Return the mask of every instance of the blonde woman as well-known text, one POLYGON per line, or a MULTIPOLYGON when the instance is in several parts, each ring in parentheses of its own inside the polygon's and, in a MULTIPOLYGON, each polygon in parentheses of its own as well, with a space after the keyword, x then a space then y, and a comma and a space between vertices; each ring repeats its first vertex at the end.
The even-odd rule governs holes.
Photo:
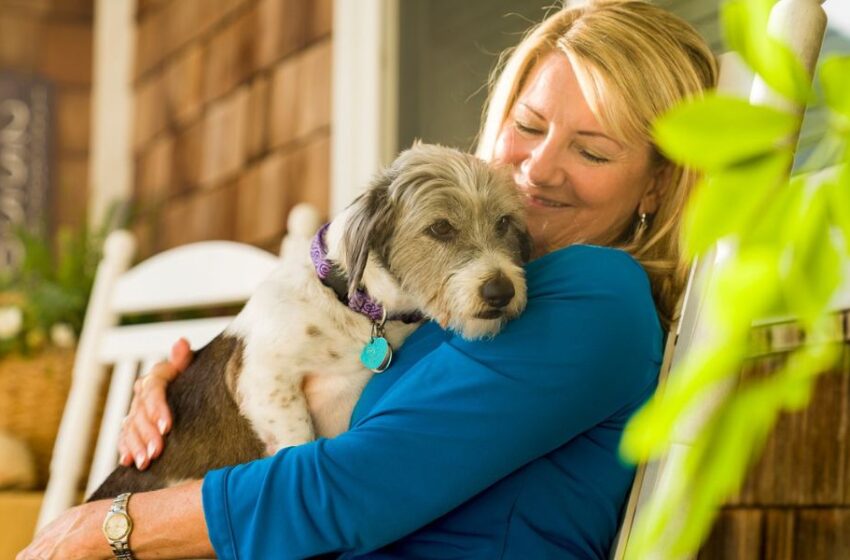
MULTIPOLYGON (((526 268, 529 290, 528 310, 491 341, 466 342, 427 323, 408 339, 394 367, 369 382, 357 405, 348 431, 335 438, 284 449, 273 457, 209 473, 204 480, 161 491, 133 495, 128 510, 135 524, 128 543, 136 557, 302 558, 325 554, 335 558, 606 558, 635 471, 618 458, 617 447, 627 419, 654 391, 661 359, 663 330, 671 321, 685 279, 677 239, 682 208, 695 177, 667 161, 650 142, 651 120, 683 98, 715 85, 716 66, 708 46, 687 23, 648 3, 624 0, 592 3, 554 13, 528 34, 508 59, 492 91, 478 150, 482 158, 513 166, 516 185, 527 200, 529 226, 537 251, 526 268)), ((122 462, 143 468, 161 451, 170 420, 163 396, 166 385, 192 357, 182 341, 170 363, 159 364, 139 387, 121 442, 122 462)), ((110 503, 98 501, 75 508, 45 529, 19 558, 109 558, 112 554, 100 528, 110 503)))

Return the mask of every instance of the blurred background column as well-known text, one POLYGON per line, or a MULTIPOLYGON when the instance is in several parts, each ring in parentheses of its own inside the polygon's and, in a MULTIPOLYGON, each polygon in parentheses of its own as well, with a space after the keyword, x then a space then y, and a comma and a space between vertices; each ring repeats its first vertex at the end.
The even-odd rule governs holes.
POLYGON ((133 163, 130 143, 133 93, 131 80, 135 41, 134 17, 136 9, 136 0, 96 0, 94 24, 94 74, 92 98, 93 102, 90 170, 89 223, 95 227, 99 227, 114 204, 126 205, 132 194, 133 163))

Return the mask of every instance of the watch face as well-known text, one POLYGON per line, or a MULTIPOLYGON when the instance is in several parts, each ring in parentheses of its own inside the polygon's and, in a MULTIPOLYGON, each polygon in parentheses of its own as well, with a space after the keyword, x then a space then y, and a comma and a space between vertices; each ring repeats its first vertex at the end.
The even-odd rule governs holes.
POLYGON ((103 528, 104 532, 109 539, 116 540, 123 538, 129 531, 130 527, 129 517, 121 513, 113 513, 105 522, 103 528))

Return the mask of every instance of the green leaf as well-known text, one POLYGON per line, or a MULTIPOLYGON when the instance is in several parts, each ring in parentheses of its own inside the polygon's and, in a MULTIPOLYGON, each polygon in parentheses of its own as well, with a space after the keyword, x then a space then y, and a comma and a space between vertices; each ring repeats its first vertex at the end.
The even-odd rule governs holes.
POLYGON ((764 106, 753 105, 742 99, 716 94, 712 94, 677 105, 654 123, 654 139, 663 152, 676 161, 703 170, 710 171, 758 157, 777 149, 788 142, 789 136, 797 128, 798 120, 794 115, 764 106))
POLYGON ((840 356, 840 344, 814 344, 808 341, 807 344, 801 347, 790 355, 784 368, 772 376, 781 381, 779 398, 784 408, 794 410, 803 409, 810 401, 814 382, 818 374, 828 370, 840 356))
POLYGON ((825 103, 833 111, 840 114, 850 120, 850 56, 831 56, 822 61, 820 67, 820 79, 824 94, 825 103))
POLYGON ((845 255, 850 253, 850 164, 844 164, 840 170, 837 178, 828 182, 822 186, 828 198, 828 206, 830 214, 830 221, 838 226, 843 235, 844 241, 844 249, 845 255))
POLYGON ((748 249, 739 249, 737 255, 717 270, 710 291, 706 298, 706 314, 712 325, 731 336, 745 338, 754 320, 759 319, 769 310, 775 308, 780 294, 780 250, 769 247, 755 247, 748 249))
POLYGON ((788 266, 785 272, 783 285, 788 308, 808 326, 814 325, 841 282, 842 276, 841 256, 832 239, 827 196, 828 188, 824 187, 814 190, 805 206, 801 210, 796 220, 788 224, 793 236, 790 257, 786 262, 788 266))
POLYGON ((778 248, 790 243, 792 233, 787 226, 789 214, 801 203, 804 194, 805 180, 798 176, 777 186, 764 201, 759 213, 746 226, 739 229, 739 249, 744 250, 768 246, 778 248))
POLYGON ((741 341, 725 340, 693 349, 686 355, 683 361, 670 372, 667 385, 661 389, 629 420, 620 445, 620 454, 627 461, 637 462, 655 458, 664 452, 672 435, 676 423, 692 403, 700 401, 699 397, 714 389, 718 383, 736 372, 738 365, 744 354, 744 345, 741 341))
POLYGON ((766 33, 769 16, 774 0, 732 0, 722 5, 721 14, 725 41, 729 48, 738 52, 751 69, 757 74, 774 90, 788 99, 804 106, 810 93, 810 80, 806 71, 802 64, 790 48, 782 41, 766 33))
POLYGON ((765 206, 774 199, 774 193, 780 188, 792 162, 790 149, 757 158, 708 174, 696 187, 686 209, 683 229, 685 249, 689 256, 703 254, 720 238, 734 232, 746 233, 748 226, 756 222, 765 206))

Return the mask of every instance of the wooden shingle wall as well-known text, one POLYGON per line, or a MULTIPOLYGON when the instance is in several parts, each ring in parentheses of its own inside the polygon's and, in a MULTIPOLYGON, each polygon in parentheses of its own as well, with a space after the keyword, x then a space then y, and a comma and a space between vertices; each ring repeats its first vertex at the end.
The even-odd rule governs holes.
POLYGON ((138 5, 135 74, 136 111, 134 136, 136 232, 140 239, 142 257, 183 243, 208 239, 232 239, 276 250, 289 208, 304 200, 327 212, 329 191, 331 0, 140 0, 138 5))
POLYGON ((87 205, 88 166, 92 69, 93 0, 0 0, 0 69, 24 75, 39 75, 51 84, 54 97, 52 126, 55 134, 53 146, 51 222, 56 226, 69 226, 80 227, 84 225, 87 205))
MULTIPOLYGON (((818 378, 809 406, 799 412, 783 414, 765 445, 763 452, 738 495, 728 501, 699 557, 704 560, 724 559, 737 560, 828 560, 850 558, 850 415, 850 311, 835 316, 835 338, 843 347, 841 359, 835 368, 818 378)), ((789 350, 802 342, 801 331, 792 324, 759 328, 755 334, 765 351, 745 368, 744 376, 767 376, 781 367, 789 350)))

